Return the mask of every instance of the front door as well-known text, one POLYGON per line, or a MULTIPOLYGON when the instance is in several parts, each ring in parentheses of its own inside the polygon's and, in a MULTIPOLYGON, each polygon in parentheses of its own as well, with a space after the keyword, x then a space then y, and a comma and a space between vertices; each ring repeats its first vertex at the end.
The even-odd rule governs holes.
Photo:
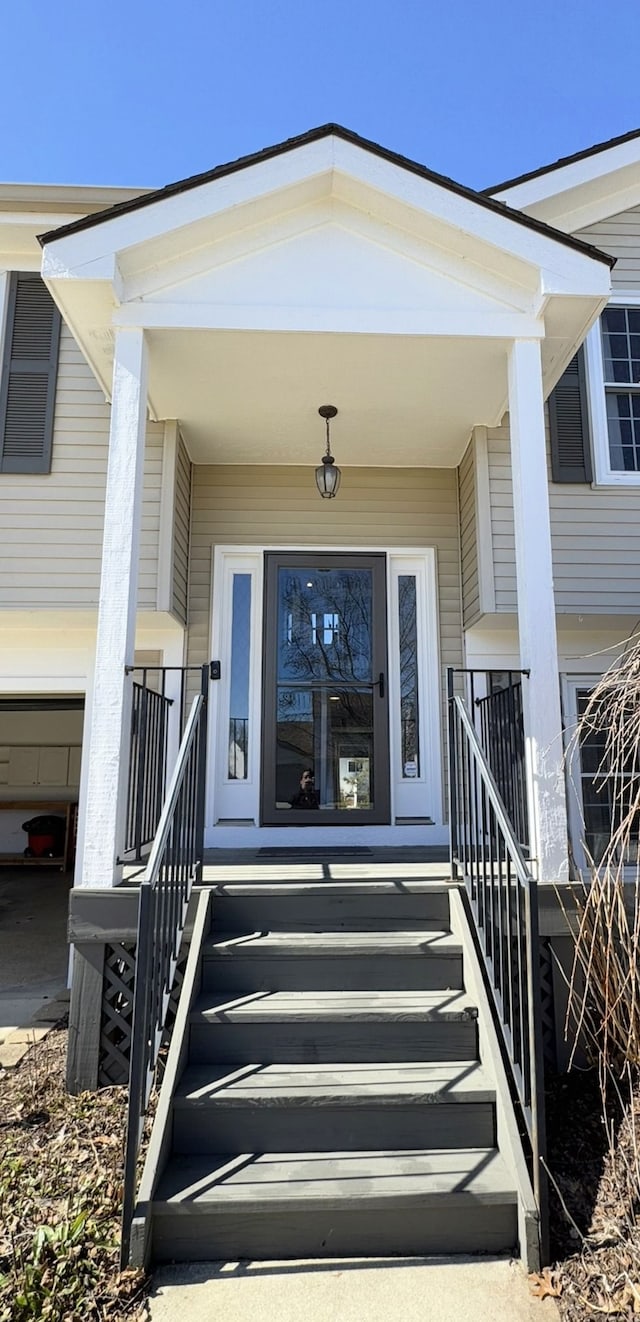
POLYGON ((265 560, 264 666, 262 740, 262 823, 295 825, 388 823, 390 819, 386 593, 386 555, 266 553, 265 560))

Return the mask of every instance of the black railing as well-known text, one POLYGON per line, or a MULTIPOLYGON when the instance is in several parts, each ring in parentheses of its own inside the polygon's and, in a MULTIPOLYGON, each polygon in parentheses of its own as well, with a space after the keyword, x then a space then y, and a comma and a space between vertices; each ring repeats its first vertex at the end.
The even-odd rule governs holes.
POLYGON ((147 668, 142 668, 137 672, 141 678, 132 680, 132 701, 126 830, 124 852, 137 860, 142 859, 142 851, 154 838, 160 818, 166 784, 169 711, 173 701, 165 695, 166 670, 152 672, 147 668), (159 689, 150 686, 149 679, 151 673, 158 677, 159 689))
POLYGON ((165 797, 167 776, 170 720, 175 722, 176 742, 184 728, 189 674, 197 675, 199 687, 201 673, 209 667, 192 666, 126 666, 126 672, 132 682, 132 703, 126 823, 121 862, 141 861, 155 837, 165 797), (168 696, 167 687, 172 687, 175 697, 168 696), (175 719, 170 712, 175 706, 175 719))
POLYGON ((522 684, 530 672, 519 670, 485 670, 461 669, 454 671, 454 691, 465 700, 480 742, 518 841, 526 856, 529 851, 530 842, 528 814, 522 684))
POLYGON ((542 1245, 546 1234, 546 1184, 543 1165, 545 1150, 544 1086, 540 1006, 538 914, 536 884, 525 858, 466 701, 456 691, 456 671, 448 671, 449 720, 449 786, 452 877, 464 880, 486 977, 493 1001, 513 1084, 530 1144, 528 1155, 535 1198, 540 1214, 542 1245))
POLYGON ((144 876, 140 885, 125 1157, 121 1249, 122 1267, 128 1263, 136 1186, 136 1170, 140 1143, 161 1047, 166 1031, 168 1010, 192 886, 202 879, 206 753, 208 668, 202 668, 202 691, 193 701, 144 876))

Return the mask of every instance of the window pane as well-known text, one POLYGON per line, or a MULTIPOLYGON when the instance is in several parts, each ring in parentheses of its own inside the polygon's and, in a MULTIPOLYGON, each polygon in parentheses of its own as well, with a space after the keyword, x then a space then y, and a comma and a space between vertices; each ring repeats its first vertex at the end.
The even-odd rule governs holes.
MULTIPOLYGON (((584 821, 584 839, 589 854, 596 863, 601 860, 612 834, 630 811, 634 818, 625 859, 626 863, 635 862, 638 850, 638 833, 637 806, 640 787, 637 751, 630 745, 625 765, 615 765, 620 759, 615 752, 612 760, 608 745, 607 712, 602 705, 598 711, 591 709, 587 728, 583 726, 580 732, 580 767, 584 821)), ((582 717, 586 710, 589 698, 589 690, 580 690, 578 694, 578 716, 582 717)))
POLYGON ((416 575, 398 575, 398 611, 400 658, 400 710, 402 778, 414 778, 420 774, 419 757, 419 727, 416 582, 416 575))
POLYGON ((373 582, 371 569, 329 569, 281 567, 278 572, 278 680, 285 681, 323 680, 372 681, 372 632, 373 582))
POLYGON ((369 809, 374 805, 373 698, 371 689, 342 688, 330 685, 289 687, 280 684, 277 689, 276 758, 276 802, 279 809, 293 809, 295 813, 306 811, 369 809))
POLYGON ((249 689, 251 590, 251 574, 237 573, 233 575, 229 729, 228 773, 231 780, 246 780, 248 773, 249 689))
POLYGON ((626 329, 625 308, 608 307, 603 313, 602 320, 605 331, 611 333, 620 332, 624 333, 626 329))
POLYGON ((611 466, 614 471, 629 472, 640 471, 640 396, 607 391, 606 402, 611 466))

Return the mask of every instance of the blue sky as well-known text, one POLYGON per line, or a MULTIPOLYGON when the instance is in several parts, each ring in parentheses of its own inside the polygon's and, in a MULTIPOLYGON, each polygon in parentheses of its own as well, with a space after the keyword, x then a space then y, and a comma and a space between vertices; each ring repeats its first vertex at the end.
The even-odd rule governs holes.
POLYGON ((24 182, 58 182, 158 186, 272 144, 331 119, 471 186, 484 187, 640 125, 640 9, 636 0, 441 0, 157 0, 5 0, 2 9, 3 58, 0 82, 0 180, 24 182))

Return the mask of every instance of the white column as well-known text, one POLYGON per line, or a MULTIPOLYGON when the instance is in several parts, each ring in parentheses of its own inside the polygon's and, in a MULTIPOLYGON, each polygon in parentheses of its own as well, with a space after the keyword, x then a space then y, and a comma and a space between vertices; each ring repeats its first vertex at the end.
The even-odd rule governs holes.
POLYGON ((537 340, 516 340, 509 355, 509 400, 519 634, 521 666, 531 674, 523 683, 524 722, 528 769, 531 846, 539 882, 554 882, 566 877, 568 868, 567 822, 554 591, 553 587, 550 520, 540 346, 537 340))
POLYGON ((81 857, 75 883, 84 887, 113 886, 119 877, 116 860, 123 846, 128 766, 131 688, 124 666, 133 663, 134 651, 147 400, 147 351, 142 329, 118 329, 116 333, 100 591, 94 681, 90 717, 86 810, 81 857))

